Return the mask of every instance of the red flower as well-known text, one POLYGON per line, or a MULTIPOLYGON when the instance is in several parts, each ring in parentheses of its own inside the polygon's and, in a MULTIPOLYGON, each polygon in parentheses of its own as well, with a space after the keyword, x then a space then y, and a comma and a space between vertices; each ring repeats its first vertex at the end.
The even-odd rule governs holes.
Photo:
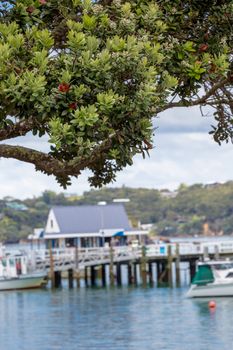
POLYGON ((39 3, 43 5, 47 3, 47 1, 45 0, 39 0, 39 3))
POLYGON ((65 93, 69 91, 70 87, 71 86, 67 83, 63 82, 64 83, 59 84, 58 89, 60 92, 65 93))
POLYGON ((203 52, 207 51, 209 46, 207 45, 209 44, 201 44, 199 47, 199 52, 203 52))
POLYGON ((30 14, 34 12, 35 8, 34 6, 30 6, 26 8, 26 11, 30 14))
POLYGON ((68 107, 70 108, 68 109, 76 110, 77 108, 77 103, 75 102, 71 103, 70 103, 68 107))

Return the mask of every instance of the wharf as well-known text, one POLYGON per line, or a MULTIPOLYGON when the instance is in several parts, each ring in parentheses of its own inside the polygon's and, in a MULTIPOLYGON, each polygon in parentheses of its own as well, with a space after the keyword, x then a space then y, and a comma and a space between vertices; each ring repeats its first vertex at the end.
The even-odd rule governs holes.
POLYGON ((74 279, 77 281, 77 285, 80 286, 80 279, 84 278, 86 286, 95 286, 97 278, 101 280, 102 286, 106 286, 107 278, 111 286, 122 284, 122 266, 125 265, 127 269, 128 281, 128 285, 136 285, 141 282, 144 286, 154 283, 156 278, 157 285, 162 284, 172 286, 174 278, 178 287, 180 284, 180 266, 181 262, 185 262, 189 264, 190 280, 194 276, 196 268, 196 261, 208 258, 222 259, 233 258, 233 241, 214 241, 209 242, 181 243, 158 243, 139 247, 123 246, 110 247, 86 248, 45 249, 34 250, 30 251, 30 260, 36 269, 47 270, 52 282, 52 287, 59 287, 61 284, 62 273, 67 272, 70 287, 72 288, 74 279))

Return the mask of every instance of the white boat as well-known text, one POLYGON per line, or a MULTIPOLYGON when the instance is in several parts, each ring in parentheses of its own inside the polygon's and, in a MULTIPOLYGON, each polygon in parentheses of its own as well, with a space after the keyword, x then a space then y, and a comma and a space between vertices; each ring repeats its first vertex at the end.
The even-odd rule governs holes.
POLYGON ((197 266, 197 270, 192 282, 191 286, 187 294, 187 297, 218 297, 233 296, 233 261, 227 260, 211 261, 199 262, 197 266))
POLYGON ((44 274, 40 273, 35 273, 33 274, 23 275, 15 277, 12 277, 0 278, 0 291, 12 290, 25 289, 39 288, 43 287, 46 283, 46 277, 44 274))
POLYGON ((33 267, 28 258, 26 254, 16 254, 18 255, 10 254, 4 254, 0 256, 0 291, 8 290, 23 289, 35 288, 39 288, 45 285, 46 283, 47 274, 46 271, 36 271, 33 267))

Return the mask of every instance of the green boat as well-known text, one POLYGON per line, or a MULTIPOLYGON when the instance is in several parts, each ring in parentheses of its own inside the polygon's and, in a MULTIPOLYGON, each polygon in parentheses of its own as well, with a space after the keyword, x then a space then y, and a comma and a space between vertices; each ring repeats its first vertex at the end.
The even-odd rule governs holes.
POLYGON ((195 275, 192 281, 191 286, 187 294, 187 297, 210 297, 233 296, 233 261, 227 260, 221 260, 217 261, 211 261, 199 262, 197 266, 197 270, 195 275))

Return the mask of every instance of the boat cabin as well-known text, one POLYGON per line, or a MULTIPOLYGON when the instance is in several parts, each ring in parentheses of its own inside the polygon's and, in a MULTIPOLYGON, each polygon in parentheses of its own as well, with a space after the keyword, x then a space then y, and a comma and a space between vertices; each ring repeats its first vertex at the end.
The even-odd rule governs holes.
POLYGON ((21 275, 23 275, 27 273, 27 257, 23 255, 7 255, 0 258, 0 278, 12 278, 17 277, 21 275))

